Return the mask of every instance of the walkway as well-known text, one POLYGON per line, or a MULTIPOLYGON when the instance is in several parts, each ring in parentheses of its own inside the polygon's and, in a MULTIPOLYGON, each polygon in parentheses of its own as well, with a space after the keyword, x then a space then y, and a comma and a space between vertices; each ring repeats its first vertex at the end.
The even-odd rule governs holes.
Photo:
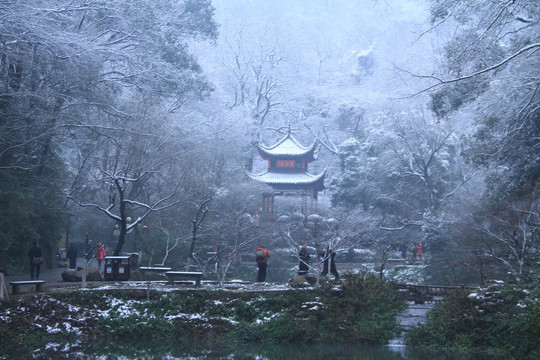
POLYGON ((394 351, 400 352, 404 352, 405 340, 405 332, 407 332, 411 327, 426 323, 426 313, 433 309, 434 305, 433 303, 421 304, 417 304, 410 302, 407 308, 397 315, 396 319, 397 323, 403 327, 403 332, 396 338, 389 341, 388 346, 394 347, 394 351))
MULTIPOLYGON (((70 270, 63 267, 58 267, 51 269, 47 269, 42 267, 40 272, 40 276, 39 280, 45 280, 44 288, 56 287, 73 285, 74 286, 80 286, 80 281, 79 283, 73 282, 75 283, 64 282, 62 278, 62 273, 70 270)), ((11 289, 9 285, 10 281, 22 281, 31 280, 29 272, 28 274, 18 274, 5 276, 6 286, 8 290, 10 297, 11 295, 11 289)), ((88 265, 88 269, 93 269, 97 270, 97 262, 98 261, 94 260, 88 265)), ((35 290, 34 287, 21 287, 22 293, 29 292, 35 290)), ((83 257, 79 257, 76 263, 78 267, 83 267, 84 261, 83 257)), ((103 263, 102 266, 103 269, 103 263)))

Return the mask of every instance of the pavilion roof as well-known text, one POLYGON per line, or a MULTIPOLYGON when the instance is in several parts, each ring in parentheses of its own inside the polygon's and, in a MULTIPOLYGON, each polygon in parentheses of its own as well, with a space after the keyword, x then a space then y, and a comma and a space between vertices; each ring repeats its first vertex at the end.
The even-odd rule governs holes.
POLYGON ((309 185, 317 183, 319 181, 324 182, 324 178, 326 173, 326 169, 319 174, 313 174, 306 172, 293 172, 271 171, 266 171, 262 173, 256 174, 251 173, 246 171, 247 175, 252 179, 265 183, 269 185, 309 185))
POLYGON ((316 140, 309 146, 305 147, 298 142, 289 131, 285 136, 272 146, 266 146, 262 144, 259 144, 258 147, 259 152, 262 158, 266 159, 269 157, 282 157, 286 156, 297 157, 307 157, 311 161, 315 159, 313 155, 315 148, 316 140))

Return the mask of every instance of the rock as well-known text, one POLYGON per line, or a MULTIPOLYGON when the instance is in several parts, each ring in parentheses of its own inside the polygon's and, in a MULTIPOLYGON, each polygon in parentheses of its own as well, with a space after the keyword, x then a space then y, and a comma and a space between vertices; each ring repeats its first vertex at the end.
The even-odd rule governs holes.
MULTIPOLYGON (((82 273, 77 271, 78 272, 72 270, 68 271, 64 271, 62 274, 62 278, 64 282, 81 282, 82 280, 82 273)), ((98 270, 88 270, 87 276, 86 277, 86 281, 103 281, 103 279, 101 275, 98 270)))
POLYGON ((306 277, 301 275, 296 275, 298 276, 295 276, 289 280, 289 285, 292 287, 309 287, 310 285, 306 279, 306 277))
POLYGON ((317 279, 318 278, 314 275, 307 274, 305 277, 308 283, 312 286, 314 286, 316 283, 317 279))
POLYGON ((302 275, 299 275, 295 276, 289 280, 289 283, 300 283, 307 282, 306 277, 302 275))
POLYGON ((86 278, 87 281, 103 281, 103 279, 101 275, 98 270, 89 270, 89 271, 86 278))
POLYGON ((64 282, 80 282, 82 281, 82 277, 72 271, 65 271, 61 274, 64 282))

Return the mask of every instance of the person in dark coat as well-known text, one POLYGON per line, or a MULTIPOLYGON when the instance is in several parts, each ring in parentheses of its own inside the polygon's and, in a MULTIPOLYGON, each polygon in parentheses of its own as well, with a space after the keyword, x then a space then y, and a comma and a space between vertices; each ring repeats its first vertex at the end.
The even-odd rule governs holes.
POLYGON ((407 253, 407 245, 406 243, 402 243, 400 246, 401 257, 404 259, 406 259, 407 253))
POLYGON ((77 252, 75 247, 73 243, 69 245, 70 246, 67 251, 67 257, 69 261, 69 268, 72 269, 76 269, 77 252))
POLYGON ((40 268, 42 261, 42 251, 40 247, 38 246, 37 241, 34 241, 33 244, 28 253, 28 255, 30 259, 30 272, 31 278, 32 280, 37 279, 39 279, 40 272, 40 268))
POLYGON ((335 256, 336 254, 334 250, 331 250, 329 246, 328 246, 324 248, 323 249, 320 255, 323 259, 323 271, 320 275, 324 276, 328 274, 328 264, 330 259, 330 272, 334 275, 335 279, 335 280, 339 280, 339 274, 336 267, 335 262, 335 256))
POLYGON ((355 251, 353 247, 350 247, 347 254, 347 261, 350 262, 354 262, 355 255, 355 251))
POLYGON ((309 269, 310 257, 310 256, 307 249, 307 243, 303 243, 302 246, 299 251, 299 268, 298 275, 306 275, 309 269))
POLYGON ((411 248, 412 254, 412 258, 410 259, 415 260, 417 256, 417 251, 416 244, 413 244, 411 248))
POLYGON ((87 243, 87 245, 85 253, 85 258, 88 260, 92 258, 92 250, 94 249, 94 245, 92 240, 90 238, 87 243))
POLYGON ((269 252, 264 248, 262 246, 256 249, 256 260, 258 267, 258 271, 257 282, 264 282, 266 277, 267 265, 267 260, 270 256, 269 252))

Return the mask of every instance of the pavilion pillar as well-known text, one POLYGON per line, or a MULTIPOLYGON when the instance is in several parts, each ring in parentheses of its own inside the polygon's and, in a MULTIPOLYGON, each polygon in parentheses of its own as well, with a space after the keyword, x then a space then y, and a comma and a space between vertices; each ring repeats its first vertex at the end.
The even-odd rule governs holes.
POLYGON ((272 215, 274 212, 274 194, 266 193, 264 193, 263 196, 263 209, 264 213, 268 215, 272 215))
POLYGON ((303 190, 301 193, 301 213, 304 214, 308 214, 309 209, 308 206, 308 202, 306 193, 303 190))

